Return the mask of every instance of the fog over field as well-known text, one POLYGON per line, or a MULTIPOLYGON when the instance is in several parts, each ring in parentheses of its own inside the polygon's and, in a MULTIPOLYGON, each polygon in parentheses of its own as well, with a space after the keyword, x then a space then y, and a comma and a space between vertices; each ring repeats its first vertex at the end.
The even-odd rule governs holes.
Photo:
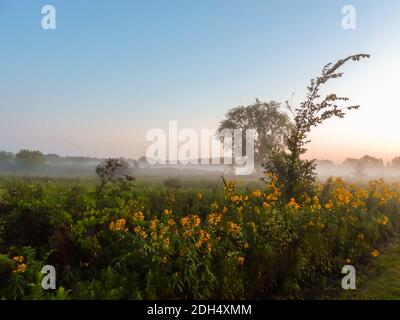
MULTIPOLYGON (((96 176, 95 169, 104 159, 92 157, 62 157, 55 154, 44 155, 40 153, 36 154, 40 159, 31 159, 23 161, 11 153, 3 151, 0 155, 0 175, 13 176, 38 176, 72 178, 92 178, 96 176)), ((264 168, 260 165, 256 165, 253 173, 248 176, 236 176, 232 164, 224 164, 224 161, 230 163, 232 159, 199 159, 190 164, 167 164, 157 164, 151 165, 147 161, 145 156, 138 159, 125 159, 128 173, 136 177, 150 177, 162 179, 169 177, 199 179, 218 179, 221 175, 230 179, 255 180, 264 178, 264 168)), ((365 182, 372 179, 384 179, 388 181, 400 181, 400 162, 398 158, 394 158, 391 162, 384 164, 383 160, 368 156, 358 159, 347 158, 343 163, 335 163, 329 160, 316 160, 316 171, 319 181, 323 181, 330 177, 342 177, 349 181, 356 182, 365 182)))

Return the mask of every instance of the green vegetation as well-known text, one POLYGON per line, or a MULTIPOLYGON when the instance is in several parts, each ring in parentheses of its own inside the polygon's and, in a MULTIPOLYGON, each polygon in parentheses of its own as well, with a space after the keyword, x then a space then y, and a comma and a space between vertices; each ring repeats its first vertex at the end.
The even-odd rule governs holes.
POLYGON ((349 299, 364 300, 400 300, 400 241, 398 237, 387 247, 379 258, 374 260, 371 264, 364 268, 360 268, 360 271, 357 275, 357 289, 347 291, 339 296, 340 299, 351 300, 349 299))
POLYGON ((98 185, 89 181, 46 179, 2 179, 0 186, 0 297, 8 299, 183 299, 304 298, 320 298, 328 288, 337 288, 340 283, 340 268, 350 260, 356 265, 365 265, 378 254, 399 228, 400 193, 397 185, 389 186, 380 181, 374 181, 366 188, 346 184, 341 179, 328 181, 323 185, 318 186, 313 197, 304 194, 302 198, 285 201, 277 187, 276 177, 269 176, 262 188, 251 189, 228 182, 225 188, 173 188, 145 185, 135 181, 115 180, 108 182, 99 193, 98 185), (41 288, 41 268, 47 264, 54 265, 57 271, 57 291, 46 291, 41 288))

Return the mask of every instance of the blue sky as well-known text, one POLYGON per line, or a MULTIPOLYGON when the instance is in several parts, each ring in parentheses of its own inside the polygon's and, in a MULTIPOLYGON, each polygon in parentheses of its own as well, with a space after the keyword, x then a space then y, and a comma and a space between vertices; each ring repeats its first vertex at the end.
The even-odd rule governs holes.
POLYGON ((371 60, 347 67, 345 77, 337 87, 364 106, 364 110, 341 121, 333 120, 313 133, 309 156, 339 160, 346 156, 360 156, 367 152, 385 158, 400 154, 400 134, 396 133, 395 115, 400 115, 395 97, 399 70, 400 2, 396 0, 337 1, 333 0, 284 0, 274 1, 246 0, 82 1, 74 0, 62 1, 50 0, 44 1, 0 0, 0 149, 16 152, 22 148, 39 149, 46 153, 76 155, 137 157, 144 154, 148 144, 145 140, 146 132, 152 128, 167 128, 169 120, 178 120, 180 128, 214 128, 230 107, 252 103, 256 97, 284 101, 295 91, 295 99, 301 99, 310 78, 318 74, 324 64, 348 55, 361 52, 373 54, 371 60), (41 7, 47 3, 56 7, 57 29, 45 31, 41 27, 41 7), (341 29, 342 7, 349 4, 357 9, 357 30, 341 29), (385 83, 389 74, 390 86, 385 83))

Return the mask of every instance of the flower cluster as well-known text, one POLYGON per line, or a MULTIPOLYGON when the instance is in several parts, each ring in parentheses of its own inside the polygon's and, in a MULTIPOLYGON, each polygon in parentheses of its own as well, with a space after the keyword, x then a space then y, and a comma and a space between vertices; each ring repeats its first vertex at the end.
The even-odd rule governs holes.
POLYGON ((24 257, 22 256, 14 256, 13 259, 13 261, 17 262, 17 267, 14 271, 13 269, 13 273, 24 273, 26 271, 27 267, 27 266, 24 262, 24 257))
POLYGON ((117 232, 121 231, 123 232, 127 232, 128 230, 129 229, 125 226, 126 224, 126 220, 124 219, 120 219, 115 222, 111 222, 109 226, 109 229, 112 231, 117 232))

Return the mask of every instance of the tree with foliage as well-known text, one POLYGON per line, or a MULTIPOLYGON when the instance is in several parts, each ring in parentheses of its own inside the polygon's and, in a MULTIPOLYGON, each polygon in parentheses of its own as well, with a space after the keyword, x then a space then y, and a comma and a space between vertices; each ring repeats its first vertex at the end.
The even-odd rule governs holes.
POLYGON ((291 124, 288 115, 280 109, 280 104, 274 101, 266 102, 262 102, 257 98, 254 104, 247 106, 241 106, 230 109, 226 115, 225 120, 221 121, 219 125, 218 132, 221 133, 225 130, 230 130, 233 137, 233 129, 241 129, 243 137, 242 136, 243 147, 242 154, 245 155, 245 136, 248 130, 253 129, 256 133, 254 144, 254 149, 255 163, 261 164, 267 153, 275 147, 282 147, 284 142, 284 137, 289 130, 291 124))
POLYGON ((14 155, 12 153, 4 151, 0 151, 0 164, 11 164, 14 159, 14 155))
POLYGON ((286 106, 293 116, 294 125, 285 138, 286 150, 282 148, 276 148, 271 152, 263 166, 266 173, 271 173, 277 176, 281 185, 281 189, 286 200, 299 197, 305 192, 311 192, 316 178, 316 174, 315 169, 316 165, 315 160, 307 160, 300 158, 307 150, 304 146, 310 142, 307 137, 312 128, 322 124, 324 121, 333 117, 344 118, 346 111, 360 108, 356 105, 352 106, 339 106, 350 99, 346 97, 340 97, 333 93, 327 95, 321 99, 320 88, 330 80, 343 77, 343 72, 339 71, 343 65, 350 61, 358 61, 363 58, 369 58, 368 54, 357 54, 340 60, 334 64, 330 63, 323 68, 321 75, 311 80, 307 90, 307 98, 295 108, 287 101, 286 106))
POLYGON ((352 168, 354 168, 355 171, 352 173, 358 178, 363 178, 367 176, 368 175, 364 172, 366 168, 367 169, 376 169, 383 168, 384 166, 383 160, 374 157, 372 156, 366 155, 358 159, 350 158, 346 158, 344 162, 343 161, 343 165, 352 168))
POLYGON ((382 159, 379 159, 375 157, 367 155, 366 155, 361 158, 360 157, 360 161, 363 165, 364 166, 368 168, 382 168, 384 167, 384 163, 382 159))
POLYGON ((395 158, 391 160, 391 167, 396 169, 400 169, 400 157, 395 157, 395 158))
POLYGON ((45 156, 39 151, 33 151, 25 149, 21 149, 15 156, 17 166, 18 165, 28 169, 37 168, 44 165, 45 163, 45 156))
POLYGON ((144 168, 150 165, 149 164, 149 163, 146 156, 142 156, 138 158, 137 163, 138 168, 144 168))
POLYGON ((347 167, 355 167, 360 161, 359 159, 351 158, 347 158, 343 161, 343 165, 347 167))
POLYGON ((130 175, 130 168, 129 164, 125 160, 121 158, 117 159, 113 158, 110 158, 103 161, 96 167, 95 172, 99 177, 101 181, 100 185, 97 192, 101 192, 107 183, 113 181, 117 179, 120 181, 126 180, 127 181, 132 181, 136 179, 130 175))

